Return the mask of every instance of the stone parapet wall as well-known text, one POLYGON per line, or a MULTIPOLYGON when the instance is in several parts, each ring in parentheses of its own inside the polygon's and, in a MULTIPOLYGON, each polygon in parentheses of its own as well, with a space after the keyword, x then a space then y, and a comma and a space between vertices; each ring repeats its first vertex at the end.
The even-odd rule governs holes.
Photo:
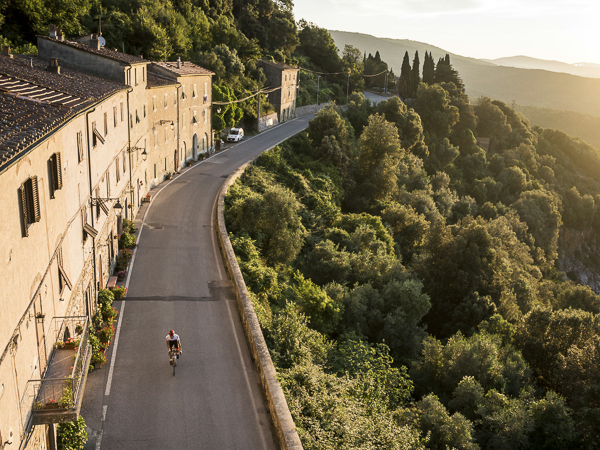
POLYGON ((216 219, 218 227, 218 239, 228 272, 233 282, 238 307, 244 331, 251 355, 260 375, 262 389, 281 450, 302 450, 303 448, 281 387, 258 321, 257 317, 252 305, 241 271, 239 267, 225 226, 224 213, 224 199, 228 189, 244 171, 247 165, 246 164, 228 178, 220 192, 216 219))
POLYGON ((295 111, 295 116, 297 117, 306 116, 304 115, 314 114, 320 110, 323 109, 329 105, 329 103, 325 103, 317 106, 316 104, 303 106, 301 107, 297 107, 295 111))

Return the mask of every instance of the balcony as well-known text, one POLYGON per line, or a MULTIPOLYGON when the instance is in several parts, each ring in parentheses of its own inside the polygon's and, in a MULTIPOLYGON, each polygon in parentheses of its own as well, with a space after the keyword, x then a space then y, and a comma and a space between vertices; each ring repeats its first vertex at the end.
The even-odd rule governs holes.
POLYGON ((69 317, 54 317, 52 326, 55 344, 43 378, 39 380, 30 380, 27 387, 28 395, 24 397, 31 402, 31 425, 70 422, 78 419, 90 359, 91 351, 88 340, 89 328, 87 316, 71 316, 69 317))

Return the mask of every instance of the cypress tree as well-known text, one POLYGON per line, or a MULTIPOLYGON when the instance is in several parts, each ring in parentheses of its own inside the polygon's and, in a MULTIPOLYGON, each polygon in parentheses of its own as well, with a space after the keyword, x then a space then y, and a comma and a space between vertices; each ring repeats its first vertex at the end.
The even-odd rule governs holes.
POLYGON ((402 65, 401 69, 399 87, 399 96, 402 98, 407 98, 411 94, 412 84, 412 74, 408 52, 406 51, 404 56, 402 65))
POLYGON ((416 50, 415 55, 413 62, 412 73, 412 84, 411 89, 412 93, 412 97, 416 97, 418 86, 421 80, 420 75, 420 62, 418 52, 416 50))
POLYGON ((430 85, 434 83, 435 73, 435 64, 431 53, 426 52, 423 67, 423 74, 422 81, 430 85))

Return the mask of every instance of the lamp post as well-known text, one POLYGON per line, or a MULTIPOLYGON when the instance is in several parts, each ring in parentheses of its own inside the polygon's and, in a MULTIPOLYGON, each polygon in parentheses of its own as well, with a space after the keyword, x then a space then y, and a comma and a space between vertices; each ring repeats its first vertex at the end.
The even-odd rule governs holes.
POLYGON ((347 83, 347 94, 346 105, 348 105, 349 97, 349 86, 350 78, 350 74, 348 74, 347 83))
POLYGON ((320 80, 321 76, 319 74, 318 79, 317 96, 317 108, 319 105, 319 100, 320 80))
POLYGON ((131 147, 129 152, 130 154, 137 151, 142 150, 141 154, 143 161, 146 161, 148 156, 148 153, 147 153, 145 148, 133 146, 131 147))

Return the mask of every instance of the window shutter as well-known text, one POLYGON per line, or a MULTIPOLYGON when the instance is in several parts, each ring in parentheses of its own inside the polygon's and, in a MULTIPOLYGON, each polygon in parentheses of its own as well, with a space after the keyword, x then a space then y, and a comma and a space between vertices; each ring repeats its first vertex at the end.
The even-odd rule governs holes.
POLYGON ((33 222, 39 222, 41 218, 40 209, 38 190, 38 183, 37 176, 33 176, 31 179, 32 192, 33 214, 33 222))
POLYGON ((84 159, 84 154, 82 138, 82 132, 77 132, 77 140, 78 158, 78 163, 81 163, 84 159))
POLYGON ((62 172, 61 156, 60 152, 56 152, 54 156, 55 156, 56 176, 56 189, 60 189, 63 187, 62 172))
POLYGON ((69 290, 73 290, 72 284, 71 283, 64 269, 63 265, 62 248, 61 248, 58 255, 58 260, 57 258, 59 273, 62 278, 62 281, 68 286, 69 290))
POLYGON ((55 198, 56 184, 57 186, 56 176, 56 172, 55 155, 52 155, 48 161, 49 170, 50 186, 50 198, 53 199, 55 198))
POLYGON ((28 237, 28 218, 27 201, 27 197, 25 183, 23 183, 19 189, 20 205, 21 209, 21 213, 22 225, 23 229, 22 231, 23 237, 28 237))

